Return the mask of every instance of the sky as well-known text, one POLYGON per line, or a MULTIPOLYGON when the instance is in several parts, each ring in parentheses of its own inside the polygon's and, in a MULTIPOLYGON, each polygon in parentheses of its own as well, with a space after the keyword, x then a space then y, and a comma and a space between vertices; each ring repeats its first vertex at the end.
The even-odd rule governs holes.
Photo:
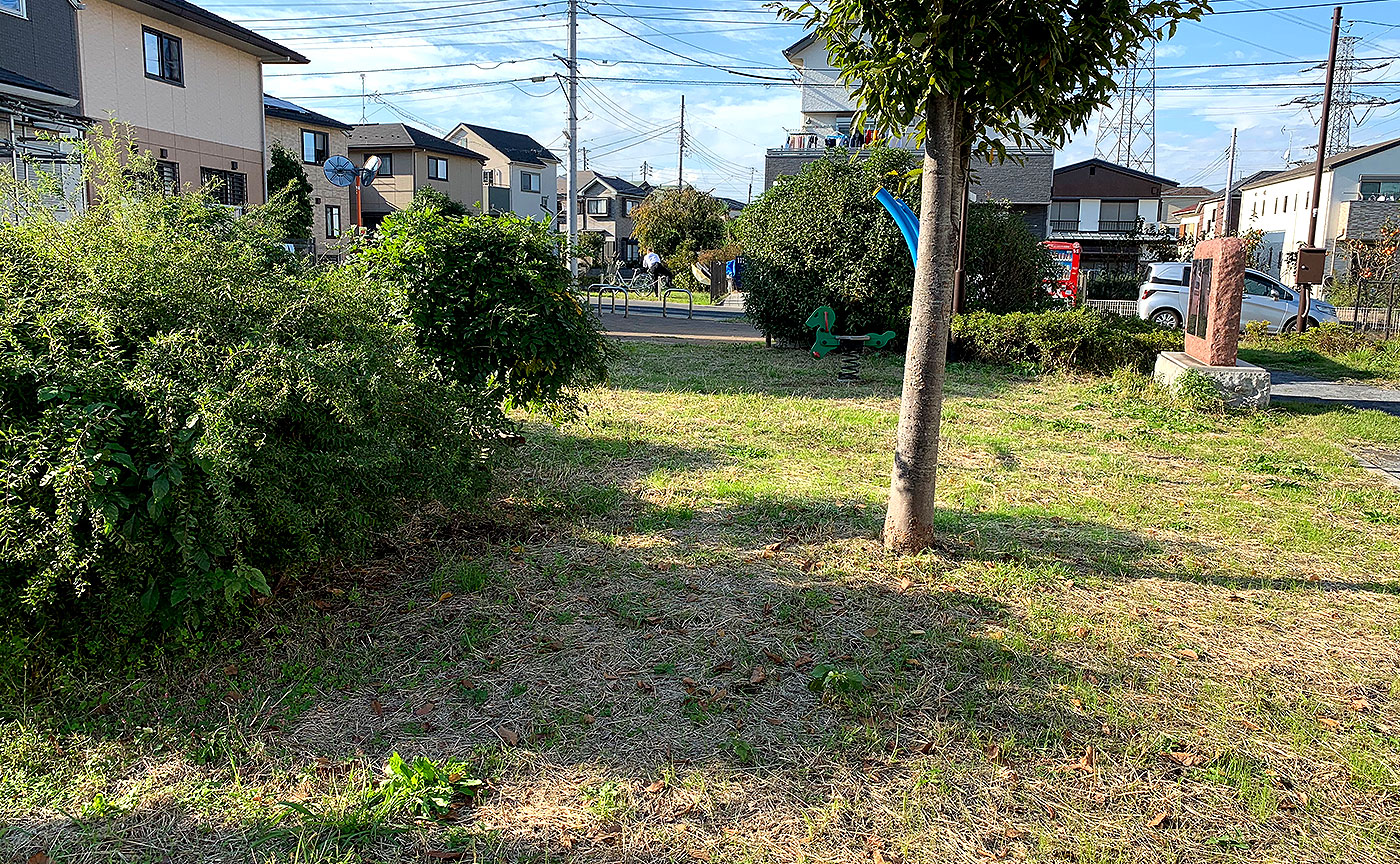
MULTIPOLYGON (((760 0, 588 0, 579 3, 580 137, 589 168, 628 179, 673 184, 677 179, 681 101, 685 97, 685 182, 742 201, 762 193, 764 148, 781 146, 800 123, 799 92, 781 50, 803 37, 801 25, 781 22, 760 0)), ((527 133, 564 158, 567 105, 560 77, 567 48, 566 0, 398 0, 352 4, 322 0, 242 3, 205 2, 204 6, 306 55, 311 64, 265 66, 266 92, 349 122, 402 122, 441 134, 462 121, 527 133)), ((1288 103, 1301 97, 1319 98, 1333 6, 1310 0, 1215 0, 1213 14, 1186 24, 1156 48, 1156 174, 1183 184, 1223 188, 1231 129, 1239 129, 1236 177, 1310 157, 1317 135, 1317 108, 1288 103)), ((1352 146, 1400 137, 1400 0, 1359 0, 1343 5, 1343 19, 1357 58, 1383 58, 1360 63, 1355 93, 1385 104, 1353 107, 1352 146)), ((1057 167, 1094 156, 1096 125, 1093 119, 1056 154, 1057 167)))

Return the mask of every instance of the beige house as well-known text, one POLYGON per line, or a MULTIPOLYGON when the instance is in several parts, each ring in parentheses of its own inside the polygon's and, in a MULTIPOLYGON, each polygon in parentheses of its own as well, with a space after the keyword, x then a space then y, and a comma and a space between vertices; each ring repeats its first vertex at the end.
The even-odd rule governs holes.
POLYGON ((265 95, 264 102, 269 158, 273 144, 280 144, 300 158, 311 188, 313 215, 313 250, 326 251, 338 245, 334 242, 349 228, 353 219, 351 187, 337 187, 327 179, 323 167, 326 160, 333 156, 348 156, 350 125, 284 100, 265 95))
MULTIPOLYGON (((639 262, 643 253, 638 243, 632 236, 634 225, 633 214, 654 188, 648 183, 635 184, 629 181, 591 171, 583 171, 578 174, 578 194, 579 232, 584 233, 592 232, 603 234, 603 256, 610 260, 618 258, 628 262, 639 262)), ((566 230, 566 215, 563 208, 567 198, 564 179, 558 181, 558 202, 557 227, 562 231, 566 230)))
POLYGON ((365 188, 362 202, 364 225, 374 228, 388 214, 406 207, 419 188, 433 188, 464 205, 472 212, 482 212, 484 155, 402 123, 357 124, 351 131, 348 150, 352 161, 361 166, 371 156, 379 156, 381 163, 378 176, 370 187, 365 188))
POLYGON ((560 161, 552 152, 529 135, 474 124, 460 123, 445 137, 450 142, 479 151, 486 157, 484 202, 488 213, 495 215, 512 212, 521 217, 552 222, 556 209, 557 171, 560 161))
POLYGON ((157 157, 159 171, 171 189, 211 183, 222 203, 238 207, 265 201, 266 146, 262 95, 262 64, 301 64, 310 62, 300 54, 184 0, 86 0, 77 15, 81 103, 84 113, 97 120, 115 121, 129 126, 142 147, 157 157))

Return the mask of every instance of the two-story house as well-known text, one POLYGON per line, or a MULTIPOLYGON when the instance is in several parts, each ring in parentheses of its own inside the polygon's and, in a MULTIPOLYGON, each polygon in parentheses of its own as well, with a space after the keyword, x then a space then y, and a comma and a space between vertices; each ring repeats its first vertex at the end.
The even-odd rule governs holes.
MULTIPOLYGON (((789 131, 785 145, 765 150, 764 190, 770 188, 780 176, 799 174, 804 166, 833 152, 854 152, 859 159, 872 145, 879 144, 915 149, 911 136, 879 140, 873 132, 852 128, 857 109, 847 89, 839 82, 839 70, 832 67, 826 44, 811 32, 782 52, 798 73, 800 81, 801 119, 798 127, 789 131)), ((1050 148, 1007 148, 1012 158, 1004 162, 989 162, 979 157, 972 162, 971 200, 1009 202, 1039 237, 1046 237, 1054 154, 1050 148)))
POLYGON ((487 212, 496 215, 510 211, 524 218, 554 221, 557 205, 557 171, 560 161, 552 152, 529 135, 460 122, 445 138, 449 141, 485 155, 483 200, 487 212))
MULTIPOLYGON (((638 243, 632 236, 634 224, 632 215, 654 188, 644 181, 638 184, 616 177, 603 175, 593 171, 581 171, 578 176, 578 196, 579 229, 581 233, 594 232, 602 234, 604 239, 603 254, 606 259, 620 258, 629 262, 638 262, 643 255, 638 243)), ((562 207, 567 200, 565 180, 561 177, 557 190, 559 205, 557 225, 561 231, 565 229, 566 216, 562 207)))
POLYGON ((374 228, 389 214, 409 206, 417 189, 426 188, 435 189, 474 212, 482 212, 483 173, 486 157, 474 151, 403 123, 357 124, 351 130, 348 148, 350 158, 357 165, 363 165, 370 156, 378 156, 380 160, 378 175, 372 185, 363 189, 362 211, 365 227, 374 228))
POLYGON ((1167 238, 1175 238, 1176 231, 1167 227, 1165 193, 1177 187, 1174 181, 1096 158, 1054 169, 1049 235, 1054 240, 1081 243, 1081 273, 1129 275, 1136 272, 1148 244, 1164 244, 1167 238))
MULTIPOLYGON (((36 187, 40 172, 61 179, 67 199, 46 202, 61 212, 68 200, 77 201, 81 170, 72 157, 73 144, 83 132, 76 21, 78 0, 0 0, 0 157, 6 170, 12 170, 20 182, 36 187)), ((12 214, 9 201, 0 203, 0 216, 12 214)))
POLYGON ((90 118, 128 125, 140 146, 153 154, 166 185, 173 189, 208 184, 222 204, 237 206, 259 204, 265 200, 266 151, 262 82, 263 64, 305 64, 307 58, 252 31, 183 0, 84 0, 77 19, 82 109, 90 118))
MULTIPOLYGON (((1344 274, 1350 265, 1344 256, 1331 254, 1339 240, 1371 240, 1386 219, 1400 219, 1400 137, 1338 153, 1324 159, 1316 238, 1317 245, 1328 250, 1325 274, 1344 274)), ((1240 184, 1242 196, 1239 205, 1241 230, 1262 230, 1264 239, 1256 258, 1261 267, 1288 284, 1293 284, 1292 260, 1297 249, 1306 244, 1309 220, 1313 206, 1312 191, 1315 167, 1311 164, 1272 173, 1262 178, 1240 184)))
POLYGON ((269 155, 274 144, 279 144, 299 157, 309 181, 313 213, 313 248, 324 251, 336 246, 335 242, 350 225, 352 200, 350 187, 336 186, 327 179, 323 165, 332 156, 348 156, 350 125, 282 99, 264 95, 264 108, 269 155))

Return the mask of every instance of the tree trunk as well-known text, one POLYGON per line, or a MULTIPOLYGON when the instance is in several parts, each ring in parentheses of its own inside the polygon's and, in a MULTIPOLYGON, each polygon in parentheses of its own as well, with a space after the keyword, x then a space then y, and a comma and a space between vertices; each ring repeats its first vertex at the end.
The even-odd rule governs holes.
POLYGON ((884 545, 893 552, 915 552, 928 547, 934 538, 935 492, 939 437, 961 209, 967 165, 960 134, 960 107, 952 97, 935 95, 927 102, 919 238, 901 404, 889 501, 884 530, 884 545))

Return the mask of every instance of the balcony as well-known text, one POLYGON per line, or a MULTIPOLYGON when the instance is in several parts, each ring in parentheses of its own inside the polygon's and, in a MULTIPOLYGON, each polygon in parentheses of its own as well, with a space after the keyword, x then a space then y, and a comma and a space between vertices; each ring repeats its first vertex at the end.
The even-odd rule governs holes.
POLYGON ((1135 233, 1139 227, 1139 222, 1136 220, 1110 221, 1100 220, 1097 231, 1100 233, 1115 233, 1128 234, 1135 233))
POLYGON ((1050 220, 1050 227, 1052 232, 1079 232, 1079 222, 1076 218, 1075 220, 1050 220))

